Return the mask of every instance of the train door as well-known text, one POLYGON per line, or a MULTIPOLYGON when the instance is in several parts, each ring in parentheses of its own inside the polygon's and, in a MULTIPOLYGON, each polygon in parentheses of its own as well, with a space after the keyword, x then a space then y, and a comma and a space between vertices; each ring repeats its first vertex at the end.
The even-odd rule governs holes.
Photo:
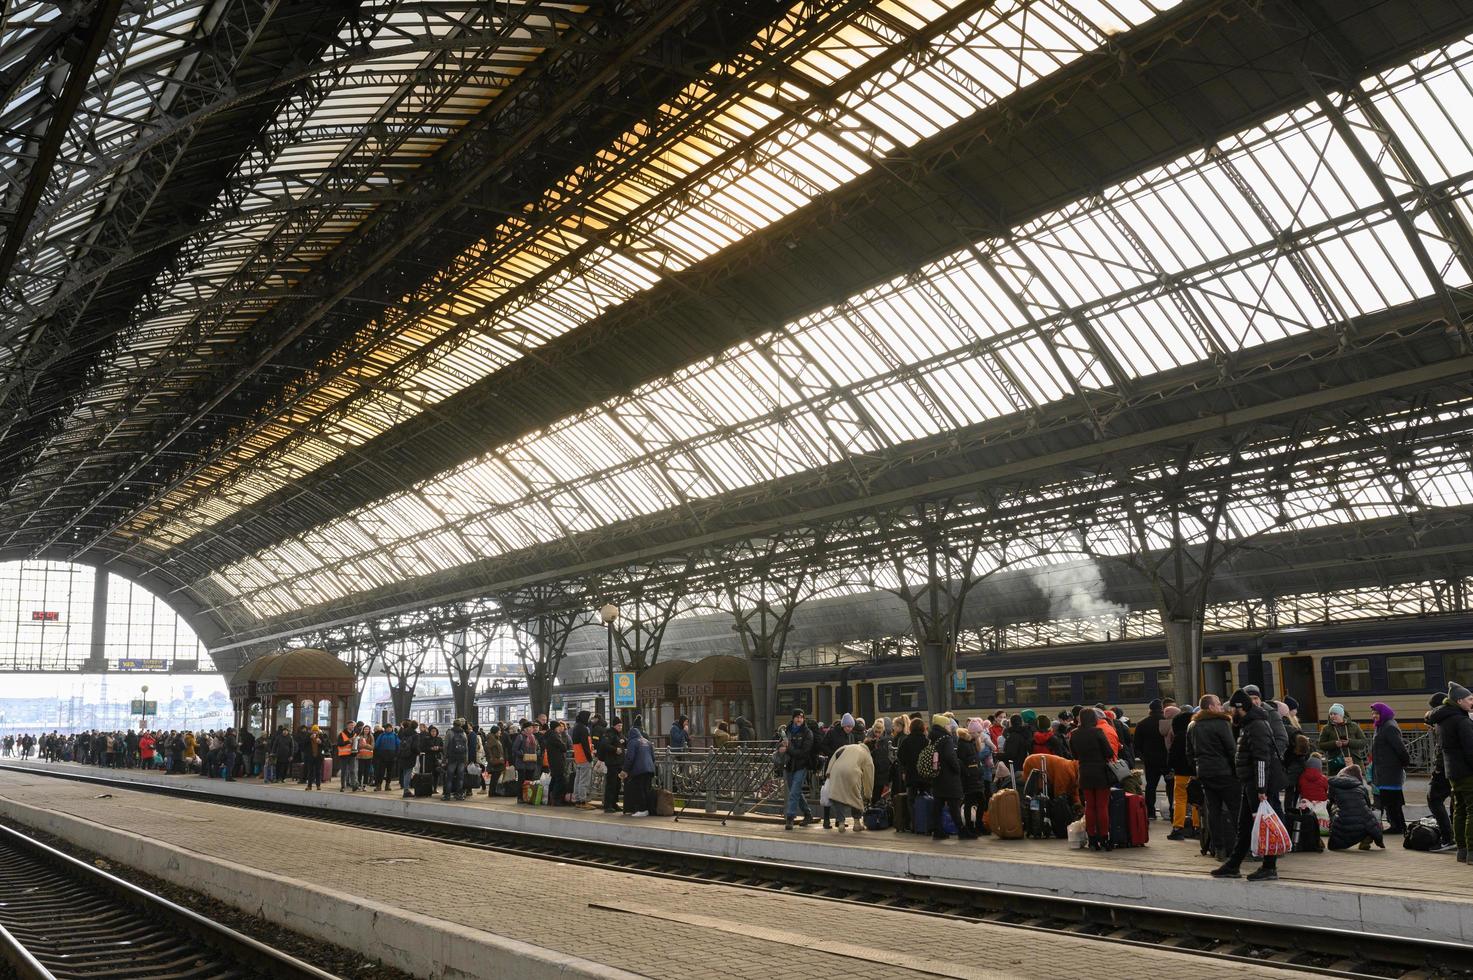
POLYGON ((876 698, 875 685, 871 682, 857 682, 858 715, 872 722, 877 717, 876 708, 876 698))
POLYGON ((1203 663, 1203 669, 1204 693, 1214 694, 1225 702, 1233 692, 1232 672, 1232 663, 1227 661, 1217 662, 1203 663))
POLYGON ((1287 657, 1280 660, 1280 687, 1285 697, 1294 697, 1299 703, 1298 715, 1305 723, 1316 720, 1320 717, 1317 704, 1317 688, 1313 658, 1305 656, 1287 657))
POLYGON ((817 718, 820 724, 827 724, 833 720, 833 689, 827 685, 818 685, 817 690, 817 697, 816 708, 817 718))
POLYGON ((840 715, 847 713, 851 713, 855 710, 852 701, 852 691, 849 685, 845 684, 840 684, 836 690, 836 695, 835 714, 840 715))

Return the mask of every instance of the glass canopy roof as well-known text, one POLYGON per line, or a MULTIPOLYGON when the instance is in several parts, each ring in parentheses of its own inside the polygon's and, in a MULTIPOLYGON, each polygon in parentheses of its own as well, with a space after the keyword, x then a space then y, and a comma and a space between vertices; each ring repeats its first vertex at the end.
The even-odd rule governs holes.
POLYGON ((886 155, 926 138, 1108 43, 1108 38, 1174 5, 1163 0, 1008 0, 990 3, 890 0, 850 7, 847 17, 811 15, 803 4, 756 39, 743 56, 712 67, 660 111, 550 189, 539 203, 491 228, 474 249, 363 331, 384 337, 352 359, 352 368, 302 394, 276 422, 262 427, 233 454, 173 495, 134 529, 160 547, 181 542, 605 312, 678 272, 733 245, 882 163, 886 155))
MULTIPOLYGON (((1032 408, 1311 331, 1327 330, 1470 281, 1470 273, 1417 202, 1419 178, 1469 221, 1473 150, 1459 123, 1473 114, 1473 46, 1465 41, 1363 82, 1364 95, 1412 159, 1399 159, 1377 139, 1376 126, 1354 102, 1344 109, 1348 129, 1338 129, 1318 106, 1306 105, 995 237, 978 240, 937 261, 625 396, 611 400, 218 572, 210 580, 256 616, 268 617, 658 511, 1032 408), (1438 278, 1431 282, 1399 218, 1404 210, 1438 278), (1379 193, 1365 160, 1385 174, 1394 198, 1379 193)), ((1229 536, 1357 519, 1411 506, 1473 503, 1466 465, 1453 456, 1410 460, 1399 487, 1347 464, 1318 486, 1248 497, 1231 508, 1229 536)), ((934 124, 924 111, 887 100, 886 139, 902 141, 934 124)), ((704 245, 660 239, 669 262, 694 260, 704 245)), ((764 184, 749 200, 779 202, 778 184, 764 184)), ((955 113, 971 103, 950 88, 941 102, 955 113)), ((671 216, 650 235, 697 227, 671 216)), ((817 174, 810 158, 781 154, 776 159, 817 174)), ((648 279, 621 270, 609 277, 637 288, 648 279)), ((722 200, 736 208, 736 183, 723 185, 722 200)), ((583 306, 586 313, 620 298, 611 295, 583 306)), ((537 321, 569 329, 572 318, 537 321)), ((863 160, 836 152, 831 162, 863 160)), ((761 226, 754 208, 742 217, 761 226)))

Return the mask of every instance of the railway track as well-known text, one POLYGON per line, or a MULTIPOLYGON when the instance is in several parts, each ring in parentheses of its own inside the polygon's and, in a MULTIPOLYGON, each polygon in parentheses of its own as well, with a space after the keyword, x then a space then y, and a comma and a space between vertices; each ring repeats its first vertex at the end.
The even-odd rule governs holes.
POLYGON ((1162 948, 1245 964, 1289 967, 1315 975, 1357 978, 1473 977, 1473 960, 1463 944, 1222 916, 913 879, 900 888, 892 877, 780 862, 725 857, 564 838, 528 832, 468 827, 440 820, 383 816, 290 803, 225 797, 183 786, 148 784, 80 773, 0 765, 0 769, 125 788, 426 840, 456 846, 636 874, 773 891, 821 899, 1088 938, 1118 944, 1162 948))
POLYGON ((0 826, 0 955, 21 980, 71 980, 75 978, 147 978, 151 980, 336 980, 332 975, 286 955, 8 827, 0 826))

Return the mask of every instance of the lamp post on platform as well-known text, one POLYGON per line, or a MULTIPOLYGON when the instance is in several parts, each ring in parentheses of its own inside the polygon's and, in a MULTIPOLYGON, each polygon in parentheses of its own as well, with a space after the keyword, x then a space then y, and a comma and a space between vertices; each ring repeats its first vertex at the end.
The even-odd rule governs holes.
POLYGON ((606 628, 607 650, 608 713, 606 721, 610 726, 615 715, 614 701, 615 691, 614 662, 613 658, 614 642, 614 627, 619 615, 619 609, 617 605, 609 603, 601 607, 599 611, 600 618, 606 628))
POLYGON ((141 710, 141 715, 140 732, 146 729, 146 721, 148 704, 147 699, 148 685, 145 684, 140 688, 143 696, 140 704, 141 710))

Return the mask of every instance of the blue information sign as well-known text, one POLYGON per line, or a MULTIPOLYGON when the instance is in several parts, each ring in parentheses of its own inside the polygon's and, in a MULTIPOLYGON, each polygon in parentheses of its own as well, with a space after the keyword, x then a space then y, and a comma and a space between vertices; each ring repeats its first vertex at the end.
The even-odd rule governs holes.
POLYGON ((636 708, 636 695, 635 674, 631 672, 617 672, 614 676, 614 708, 636 708))
POLYGON ((964 692, 968 689, 967 671, 964 669, 958 669, 953 671, 953 692, 964 692))

